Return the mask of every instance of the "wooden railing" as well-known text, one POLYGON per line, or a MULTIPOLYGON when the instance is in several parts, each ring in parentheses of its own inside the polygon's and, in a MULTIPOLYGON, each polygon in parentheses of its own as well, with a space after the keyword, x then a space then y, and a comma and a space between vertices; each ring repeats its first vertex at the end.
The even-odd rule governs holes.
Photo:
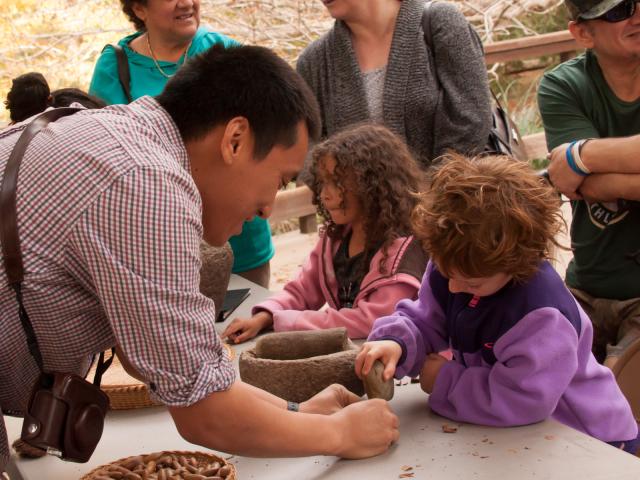
POLYGON ((557 32, 486 44, 484 45, 485 53, 485 61, 487 65, 543 56, 544 55, 560 54, 579 50, 580 48, 568 30, 557 32))
MULTIPOLYGON (((577 51, 579 47, 569 32, 564 31, 486 44, 484 45, 486 65, 554 54, 564 54, 577 51)), ((315 231, 315 206, 311 204, 312 195, 310 190, 305 185, 277 193, 272 215, 270 218, 271 224, 298 217, 300 221, 300 229, 303 234, 315 231)), ((544 132, 523 137, 529 159, 545 158, 547 151, 544 132)))

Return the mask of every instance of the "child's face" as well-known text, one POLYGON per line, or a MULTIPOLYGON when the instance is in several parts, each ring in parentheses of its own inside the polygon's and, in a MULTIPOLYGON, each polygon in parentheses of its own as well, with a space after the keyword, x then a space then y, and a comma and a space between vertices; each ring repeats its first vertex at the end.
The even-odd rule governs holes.
POLYGON ((512 279, 512 275, 504 273, 498 273, 489 277, 480 277, 478 278, 466 277, 456 272, 451 275, 448 283, 449 289, 451 293, 466 293, 480 297, 489 296, 495 293, 501 289, 512 279))
POLYGON ((353 224, 351 225, 362 223, 362 213, 360 203, 350 187, 350 179, 341 179, 341 183, 345 188, 344 196, 336 182, 335 176, 336 160, 332 157, 328 157, 322 160, 322 164, 319 170, 319 174, 322 184, 320 195, 321 202, 330 215, 333 222, 338 225, 353 224))

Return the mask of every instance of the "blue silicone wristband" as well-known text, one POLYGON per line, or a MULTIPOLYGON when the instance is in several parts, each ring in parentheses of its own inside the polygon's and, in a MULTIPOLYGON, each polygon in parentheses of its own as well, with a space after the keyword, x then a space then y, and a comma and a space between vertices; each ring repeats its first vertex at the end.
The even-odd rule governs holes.
POLYGON ((572 171, 581 176, 588 176, 589 174, 581 170, 577 165, 573 156, 572 150, 573 146, 578 142, 574 140, 567 148, 566 152, 566 156, 567 162, 572 171))

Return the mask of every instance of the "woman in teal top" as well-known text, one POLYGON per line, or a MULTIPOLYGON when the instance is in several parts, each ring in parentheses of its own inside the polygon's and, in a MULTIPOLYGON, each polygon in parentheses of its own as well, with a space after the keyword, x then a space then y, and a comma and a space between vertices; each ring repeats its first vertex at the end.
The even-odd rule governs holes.
MULTIPOLYGON (((129 88, 132 101, 144 95, 159 95, 167 82, 187 59, 219 43, 228 46, 239 45, 236 41, 224 35, 199 27, 199 14, 200 0, 121 0, 123 10, 135 26, 137 31, 117 42, 126 55, 130 76, 129 88)), ((270 260, 275 253, 267 220, 257 217, 253 220, 245 223, 241 234, 229 239, 234 255, 233 272, 268 288, 270 274, 270 260)), ((108 104, 128 104, 128 98, 119 80, 116 52, 113 46, 107 45, 103 50, 96 64, 90 86, 90 93, 102 99, 108 104)))

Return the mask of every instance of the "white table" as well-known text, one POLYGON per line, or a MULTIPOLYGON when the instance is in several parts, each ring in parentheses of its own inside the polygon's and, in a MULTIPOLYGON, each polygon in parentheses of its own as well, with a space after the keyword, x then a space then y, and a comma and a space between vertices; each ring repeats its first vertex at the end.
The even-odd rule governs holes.
MULTIPOLYGON (((385 454, 368 460, 352 461, 320 456, 294 459, 263 459, 233 457, 229 460, 237 466, 239 479, 294 480, 398 479, 400 475, 413 473, 415 479, 443 480, 500 480, 523 479, 640 480, 640 459, 623 452, 554 421, 548 421, 525 427, 499 429, 455 423, 434 414, 428 408, 426 395, 414 384, 397 387, 391 406, 400 418, 400 441, 385 454), (459 427, 456 433, 443 433, 442 424, 459 427)), ((8 469, 12 480, 30 480, 43 479, 76 480, 95 467, 129 455, 164 450, 203 450, 198 446, 188 443, 179 436, 168 412, 162 407, 139 410, 113 411, 108 414, 102 439, 90 461, 85 464, 67 463, 51 456, 35 460, 24 460, 13 457, 8 469)), ((231 317, 248 314, 251 306, 269 295, 268 291, 251 283, 252 294, 231 317)), ((20 436, 21 419, 5 417, 10 441, 20 436)), ((249 286, 246 280, 233 275, 230 288, 249 286)), ((248 346, 235 347, 237 354, 248 346)), ((230 455, 218 453, 225 458, 230 455)))

